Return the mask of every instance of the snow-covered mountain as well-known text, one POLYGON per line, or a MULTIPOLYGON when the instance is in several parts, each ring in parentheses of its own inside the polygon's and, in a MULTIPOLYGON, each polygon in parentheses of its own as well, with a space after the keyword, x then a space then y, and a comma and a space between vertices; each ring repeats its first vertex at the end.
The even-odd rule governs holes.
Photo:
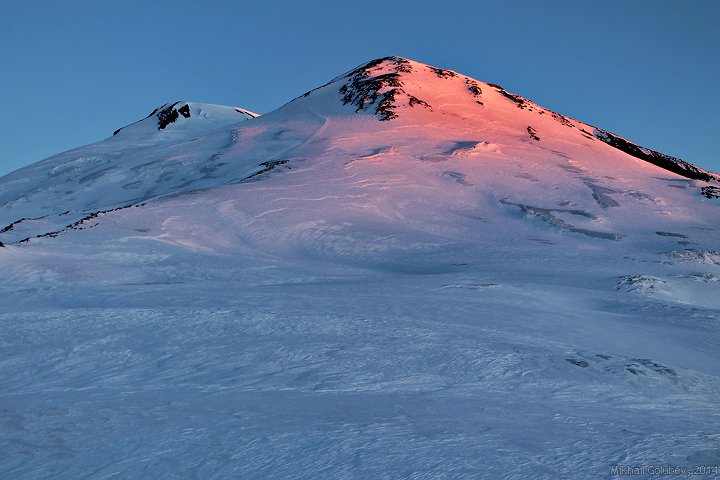
POLYGON ((499 86, 396 56, 369 62, 261 117, 241 108, 179 102, 165 105, 102 142, 68 151, 0 178, 0 233, 5 335, 1 401, 9 427, 0 437, 9 453, 0 462, 0 476, 92 475, 97 478, 163 475, 169 468, 180 477, 472 478, 479 474, 502 478, 548 478, 610 475, 610 465, 720 463, 717 404, 720 399, 720 294, 720 176, 684 161, 640 146, 622 137, 546 109, 499 86))
POLYGON ((125 139, 132 137, 132 142, 137 145, 143 140, 148 143, 158 143, 162 141, 176 140, 183 137, 192 137, 238 123, 242 119, 258 118, 259 114, 237 107, 180 102, 175 102, 163 105, 155 109, 144 119, 116 130, 112 135, 125 139))
POLYGON ((0 178, 0 224, 27 218, 3 233, 15 236, 24 226, 29 233, 45 233, 77 221, 91 212, 136 203, 165 194, 218 185, 218 178, 225 178, 224 163, 220 160, 225 150, 235 142, 232 126, 259 115, 241 108, 182 102, 174 102, 158 107, 144 119, 115 131, 111 137, 103 141, 54 156, 0 178))
MULTIPOLYGON (((242 108, 178 102, 161 105, 143 120, 116 130, 112 137, 98 143, 66 152, 7 175, 0 180, 0 224, 6 225, 19 219, 44 217, 35 228, 29 228, 30 221, 26 220, 24 233, 44 234, 71 224, 94 212, 140 203, 161 196, 239 183, 291 159, 335 154, 333 143, 348 143, 341 138, 352 135, 359 139, 345 154, 374 152, 381 157, 400 154, 424 162, 465 157, 470 169, 486 158, 495 163, 501 159, 533 159, 545 173, 577 162, 597 173, 616 173, 641 179, 673 172, 686 179, 703 181, 692 185, 712 199, 718 176, 679 159, 641 147, 621 137, 547 110, 494 84, 486 84, 448 70, 440 69, 397 57, 374 60, 285 105, 268 116, 239 128, 239 122, 259 116, 242 108), (390 137, 382 141, 368 138, 376 135, 390 137)), ((3 236, 6 243, 25 239, 8 233, 21 231, 18 224, 3 236)), ((580 180, 594 193, 603 189, 595 180, 580 180)), ((515 167, 503 164, 507 173, 515 167)))

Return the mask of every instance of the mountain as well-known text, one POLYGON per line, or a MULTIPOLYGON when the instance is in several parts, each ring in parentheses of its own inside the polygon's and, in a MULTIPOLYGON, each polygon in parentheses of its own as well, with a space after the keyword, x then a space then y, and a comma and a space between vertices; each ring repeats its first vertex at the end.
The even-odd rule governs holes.
POLYGON ((550 478, 609 475, 612 465, 706 465, 720 463, 716 432, 719 399, 720 176, 547 109, 495 85, 397 56, 370 61, 262 116, 239 108, 180 102, 167 104, 101 142, 66 152, 0 178, 0 228, 5 360, 0 360, 5 450, 0 477, 92 476, 96 478, 165 476, 318 478, 477 478, 550 478))
POLYGON ((139 143, 139 139, 149 137, 155 140, 160 138, 166 141, 184 136, 195 135, 235 124, 242 120, 255 118, 259 115, 248 110, 237 107, 228 107, 216 105, 178 102, 163 105, 155 109, 145 118, 130 125, 120 128, 113 132, 113 136, 120 134, 120 139, 132 135, 135 143, 139 143))
POLYGON ((57 155, 0 178, 0 224, 8 224, 3 232, 5 241, 17 241, 17 233, 26 227, 29 234, 43 234, 77 221, 91 212, 136 203, 165 194, 216 185, 225 165, 220 159, 224 151, 235 141, 231 127, 258 115, 242 108, 182 102, 173 102, 159 107, 142 120, 117 130, 106 140, 57 155), (9 222, 16 222, 8 231, 9 222))
MULTIPOLYGON (((242 182, 291 159, 297 149, 309 151, 310 138, 331 129, 331 133, 315 139, 316 144, 340 130, 365 138, 376 131, 394 138, 386 142, 364 141, 359 153, 389 149, 399 152, 407 138, 422 137, 426 144, 416 152, 405 148, 405 154, 425 162, 447 157, 488 158, 494 162, 520 155, 526 159, 547 155, 569 165, 593 156, 604 163, 588 166, 593 169, 602 168, 606 174, 622 171, 625 176, 651 177, 655 171, 709 183, 696 187, 708 198, 716 197, 718 176, 684 161, 641 147, 619 136, 543 108, 497 85, 480 82, 460 74, 396 57, 389 57, 369 62, 300 97, 262 119, 238 130, 237 123, 259 116, 241 108, 179 102, 165 104, 140 121, 115 131, 110 139, 49 158, 0 179, 0 224, 7 225, 21 218, 33 219, 44 217, 36 228, 27 228, 20 236, 4 234, 5 243, 56 231, 92 213, 138 203, 166 195, 242 182), (413 129, 411 136, 396 135, 397 128, 413 129), (515 149, 511 154, 499 152, 500 147, 515 149), (663 168, 659 170, 648 167, 647 163, 663 168)), ((543 171, 556 166, 557 160, 540 160, 543 171)), ((328 154, 318 148, 308 155, 328 154)), ((587 186, 593 192, 602 187, 587 186)))

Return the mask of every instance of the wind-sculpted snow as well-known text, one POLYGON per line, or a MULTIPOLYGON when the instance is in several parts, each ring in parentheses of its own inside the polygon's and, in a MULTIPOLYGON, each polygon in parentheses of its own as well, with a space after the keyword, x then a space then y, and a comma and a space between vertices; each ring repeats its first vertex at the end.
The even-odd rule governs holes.
POLYGON ((706 251, 689 248, 691 249, 686 249, 667 252, 666 255, 671 259, 683 262, 691 262, 712 265, 716 265, 720 266, 720 252, 716 251, 706 251))
MULTIPOLYGON (((3 248, 3 297, 13 299, 3 314, 2 413, 2 476, 74 478, 91 470, 96 478, 201 474, 205 478, 272 476, 290 478, 357 475, 392 479, 409 475, 471 477, 482 472, 521 478, 558 478, 581 468, 602 478, 611 464, 623 461, 693 463, 690 459, 714 450, 718 437, 705 426, 718 420, 717 309, 614 290, 605 278, 641 265, 621 258, 634 249, 583 251, 599 239, 551 235, 557 245, 531 243, 520 231, 505 232, 515 244, 487 238, 494 225, 474 218, 476 245, 469 237, 444 246, 434 237, 401 229, 408 221, 372 225, 360 223, 359 197, 336 199, 345 215, 321 227, 298 215, 309 205, 328 219, 333 200, 299 196, 303 189, 282 187, 282 196, 267 191, 279 175, 262 181, 107 214, 96 228, 72 232, 31 248, 3 248)), ((655 276, 676 272, 668 264, 648 263, 655 276)), ((428 218, 430 226, 442 221, 439 210, 428 218)))
POLYGON ((564 213, 577 216, 585 217, 597 221, 597 217, 593 214, 583 210, 559 208, 553 209, 542 208, 523 204, 519 204, 503 199, 501 203, 518 207, 523 214, 528 217, 537 217, 560 231, 566 231, 580 234, 592 237, 616 241, 621 239, 625 235, 608 232, 604 232, 577 227, 558 217, 557 213, 564 213))
POLYGON ((102 142, 61 154, 0 179, 0 326, 0 478, 529 478, 609 478, 612 464, 691 466, 719 462, 720 346, 720 203, 700 192, 715 182, 684 176, 635 157, 590 135, 592 128, 455 72, 392 57, 368 63, 262 117, 235 123, 237 112, 195 104, 172 105, 179 115, 160 130, 154 115, 102 142))
POLYGON ((216 124, 208 133, 203 125, 195 130, 166 132, 170 135, 140 140, 131 132, 120 134, 105 141, 58 155, 3 177, 0 193, 0 235, 4 241, 11 242, 60 230, 89 214, 131 204, 139 204, 149 199, 239 182, 267 169, 268 165, 288 161, 286 154, 313 134, 321 123, 312 121, 296 122, 276 122, 269 126, 255 126, 255 119, 251 128, 237 132, 236 122, 218 128, 216 124), (35 221, 28 221, 32 217, 43 217, 35 221))

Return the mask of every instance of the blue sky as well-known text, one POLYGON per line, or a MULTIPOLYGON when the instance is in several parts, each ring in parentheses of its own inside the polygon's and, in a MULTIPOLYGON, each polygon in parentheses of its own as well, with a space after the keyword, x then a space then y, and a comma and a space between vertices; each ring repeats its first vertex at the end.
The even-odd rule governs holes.
POLYGON ((394 54, 464 73, 479 80, 496 83, 553 110, 614 132, 645 146, 682 158, 705 168, 720 171, 720 159, 716 147, 720 100, 720 2, 713 0, 497 1, 264 1, 125 1, 120 2, 0 0, 0 175, 68 149, 101 140, 117 128, 144 117, 157 105, 176 100, 235 105, 262 113, 273 110, 294 97, 369 59, 394 54))

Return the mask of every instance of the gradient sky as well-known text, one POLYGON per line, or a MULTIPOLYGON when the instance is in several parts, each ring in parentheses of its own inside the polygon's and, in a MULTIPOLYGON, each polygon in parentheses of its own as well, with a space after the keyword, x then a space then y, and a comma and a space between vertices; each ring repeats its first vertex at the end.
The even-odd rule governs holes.
POLYGON ((108 137, 116 129, 141 118, 165 102, 179 100, 240 106, 263 114, 297 96, 372 58, 397 55, 460 72, 482 81, 493 82, 553 110, 622 135, 646 147, 677 156, 705 168, 720 172, 720 156, 717 152, 720 98, 720 0, 488 1, 416 0, 374 1, 175 1, 0 0, 0 175, 60 152, 108 137))

